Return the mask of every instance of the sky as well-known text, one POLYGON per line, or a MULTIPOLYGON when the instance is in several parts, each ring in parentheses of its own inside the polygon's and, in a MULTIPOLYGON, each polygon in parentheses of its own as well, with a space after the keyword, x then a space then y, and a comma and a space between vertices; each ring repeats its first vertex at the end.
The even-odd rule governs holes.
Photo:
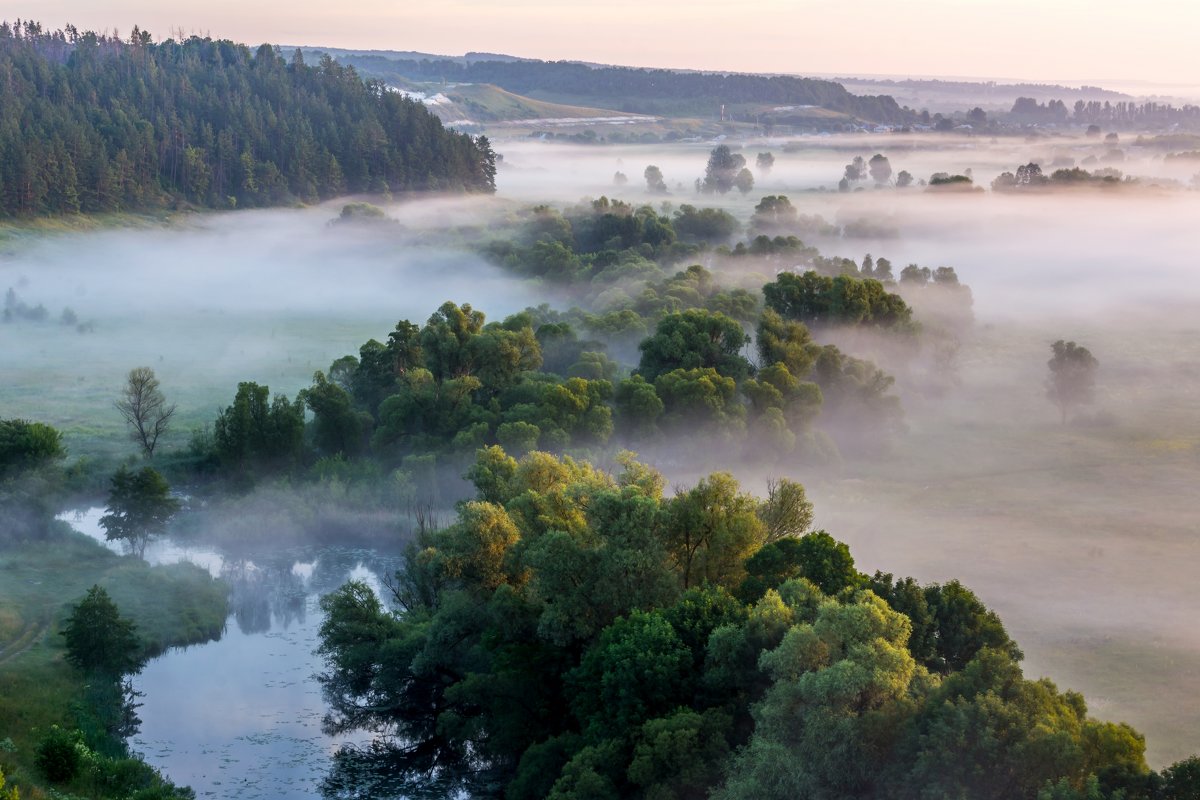
POLYGON ((420 51, 456 55, 471 51, 499 52, 527 57, 680 68, 834 75, 956 76, 1043 81, 1111 83, 1137 81, 1190 87, 1200 85, 1200 61, 1194 57, 1195 40, 1200 31, 1200 3, 1187 0, 1021 0, 803 0, 658 0, 510 0, 350 0, 340 3, 309 0, 7 0, 0 9, 3 19, 34 18, 53 28, 69 22, 85 29, 128 31, 136 23, 160 40, 178 32, 208 34, 241 42, 420 51))

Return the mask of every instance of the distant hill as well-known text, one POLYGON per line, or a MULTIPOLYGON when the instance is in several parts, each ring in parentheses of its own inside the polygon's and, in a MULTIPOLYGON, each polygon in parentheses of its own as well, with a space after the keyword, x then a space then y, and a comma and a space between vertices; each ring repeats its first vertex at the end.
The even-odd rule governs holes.
POLYGON ((912 120, 913 115, 889 96, 857 96, 835 81, 788 76, 684 71, 591 65, 575 62, 550 62, 503 56, 498 60, 486 54, 470 54, 460 57, 431 56, 419 59, 415 53, 349 51, 325 49, 341 63, 355 67, 360 73, 395 83, 492 84, 507 91, 541 101, 587 108, 610 109, 624 113, 680 117, 717 118, 724 108, 725 118, 752 121, 776 107, 804 108, 817 107, 866 122, 897 124, 912 120))
POLYGON ((404 51, 303 46, 281 45, 279 50, 286 55, 300 49, 306 57, 313 56, 317 57, 326 53, 339 60, 349 57, 357 57, 361 56, 376 57, 397 61, 452 61, 462 63, 472 63, 482 61, 511 62, 520 62, 534 60, 504 54, 481 52, 468 52, 461 56, 454 56, 413 51, 404 51))
POLYGON ((547 102, 519 95, 490 84, 461 84, 433 87, 423 84, 412 84, 412 89, 402 85, 397 87, 410 97, 423 103, 447 124, 461 128, 465 126, 512 123, 542 120, 610 120, 620 116, 629 121, 641 118, 651 122, 655 117, 631 115, 623 115, 620 111, 547 102))
POLYGON ((914 109, 926 109, 932 112, 951 112, 965 110, 977 106, 989 111, 1009 110, 1018 97, 1027 97, 1043 102, 1062 100, 1071 106, 1077 100, 1115 103, 1132 100, 1132 96, 1120 92, 1093 86, 1070 87, 1053 84, 935 79, 902 79, 839 77, 833 78, 851 91, 858 93, 885 93, 894 97, 897 102, 914 109))

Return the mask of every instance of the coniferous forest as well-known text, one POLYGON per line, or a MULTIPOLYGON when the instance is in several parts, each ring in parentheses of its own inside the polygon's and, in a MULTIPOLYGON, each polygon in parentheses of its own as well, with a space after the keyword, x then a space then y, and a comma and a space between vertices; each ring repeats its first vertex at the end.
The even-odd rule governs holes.
POLYGON ((0 216, 137 211, 194 206, 209 208, 254 207, 313 201, 354 192, 398 192, 419 189, 494 191, 494 156, 487 141, 448 130, 424 107, 326 58, 314 67, 264 44, 255 51, 230 41, 198 38, 154 44, 150 33, 136 29, 127 40, 68 27, 51 33, 35 22, 0 25, 0 216))

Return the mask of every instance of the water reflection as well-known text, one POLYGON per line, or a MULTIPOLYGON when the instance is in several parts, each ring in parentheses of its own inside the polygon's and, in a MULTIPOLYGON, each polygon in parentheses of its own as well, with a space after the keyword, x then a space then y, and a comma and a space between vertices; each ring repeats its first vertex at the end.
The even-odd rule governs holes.
POLYGON ((465 771, 460 764, 454 768, 414 769, 412 756, 400 747, 376 741, 361 747, 350 745, 344 747, 334 754, 332 768, 321 784, 322 795, 328 800, 431 800, 443 798, 466 798, 470 796, 463 788, 465 771))
POLYGON ((299 562, 288 560, 260 564, 250 560, 240 559, 228 562, 222 568, 220 577, 229 585, 231 614, 242 634, 267 633, 276 624, 285 631, 294 624, 304 624, 306 611, 305 600, 308 594, 305 578, 294 569, 299 562))
MULTIPOLYGON (((370 753, 375 734, 363 731, 329 737, 321 727, 326 705, 315 675, 324 665, 315 653, 322 616, 318 599, 351 579, 362 580, 388 602, 384 581, 400 566, 400 557, 363 548, 325 547, 296 548, 232 555, 219 550, 162 539, 148 545, 145 558, 153 564, 190 561, 206 568, 230 586, 230 614, 223 637, 215 642, 171 650, 150 662, 134 680, 134 688, 141 693, 141 732, 131 739, 131 746, 177 783, 191 785, 199 798, 319 798, 331 771, 331 757, 343 746, 370 753)), ((89 509, 62 516, 81 532, 104 542, 98 520, 104 509, 89 509)), ((104 543, 119 553, 119 543, 104 543)))
MULTIPOLYGON (((153 565, 187 562, 202 567, 215 577, 220 577, 225 558, 213 548, 166 538, 159 538, 149 541, 143 555, 144 560, 153 565)), ((57 518, 67 522, 75 529, 100 543, 113 552, 124 555, 130 555, 129 547, 122 541, 108 541, 99 523, 100 518, 106 512, 102 506, 63 512, 57 518)))

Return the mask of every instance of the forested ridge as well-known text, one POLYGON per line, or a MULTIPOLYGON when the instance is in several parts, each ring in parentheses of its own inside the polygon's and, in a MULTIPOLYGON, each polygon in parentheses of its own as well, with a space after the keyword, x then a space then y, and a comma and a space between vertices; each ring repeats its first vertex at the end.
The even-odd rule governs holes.
POLYGON ((694 112, 698 103, 714 112, 723 103, 762 103, 819 106, 877 122, 903 122, 907 113, 889 96, 856 96, 837 82, 783 75, 693 72, 625 67, 592 67, 578 62, 512 61, 477 61, 466 63, 453 60, 393 60, 379 55, 342 56, 341 61, 371 74, 402 76, 412 80, 470 83, 490 83, 519 94, 531 95, 572 96, 578 101, 639 113, 694 112))
POLYGON ((74 29, 49 32, 35 22, 0 23, 0 216, 20 216, 161 209, 185 205, 224 208, 311 202, 347 193, 402 191, 424 189, 494 191, 495 158, 486 140, 450 131, 422 106, 326 57, 313 67, 294 55, 290 62, 268 44, 253 50, 230 41, 198 38, 154 44, 149 33, 135 29, 128 40, 74 29))

